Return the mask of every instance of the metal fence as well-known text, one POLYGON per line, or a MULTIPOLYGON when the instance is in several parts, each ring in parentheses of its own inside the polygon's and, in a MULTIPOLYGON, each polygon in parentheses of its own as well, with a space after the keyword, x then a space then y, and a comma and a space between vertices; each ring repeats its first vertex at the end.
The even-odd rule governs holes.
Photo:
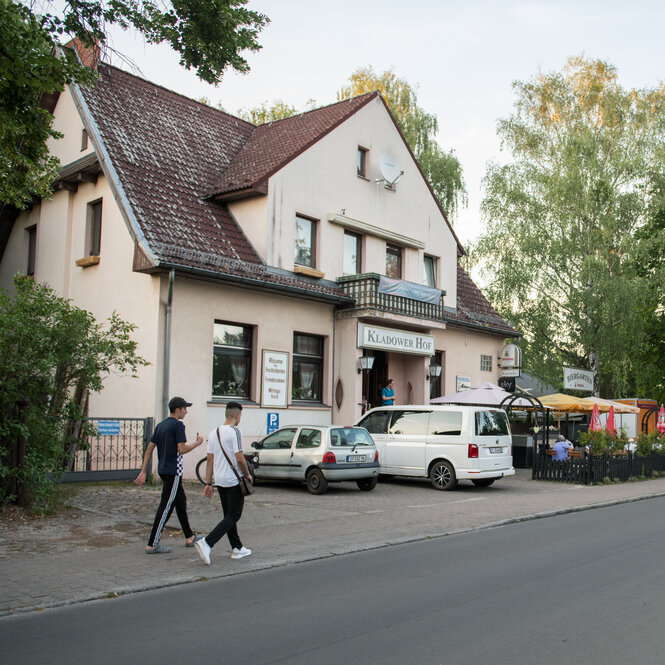
POLYGON ((72 460, 68 462, 68 470, 61 479, 62 482, 80 482, 110 480, 123 480, 136 478, 141 468, 144 454, 153 431, 154 418, 89 418, 88 422, 96 428, 98 434, 88 437, 88 448, 76 451, 72 460))
POLYGON ((651 478, 655 472, 665 472, 665 455, 659 454, 652 454, 645 457, 632 453, 627 453, 623 455, 600 455, 584 454, 580 457, 557 461, 541 450, 537 455, 534 463, 532 477, 537 480, 547 480, 577 484, 594 485, 607 480, 625 482, 633 478, 651 478))

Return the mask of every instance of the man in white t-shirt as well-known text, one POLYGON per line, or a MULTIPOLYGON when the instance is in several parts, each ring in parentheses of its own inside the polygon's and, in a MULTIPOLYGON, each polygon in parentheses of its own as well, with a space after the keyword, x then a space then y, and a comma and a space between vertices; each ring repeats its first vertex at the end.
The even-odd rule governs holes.
POLYGON ((241 432, 238 428, 242 413, 242 405, 237 402, 229 402, 226 407, 224 425, 211 432, 208 436, 206 480, 204 495, 209 498, 213 496, 213 471, 214 473, 214 484, 220 496, 224 517, 206 538, 196 541, 195 546, 203 562, 210 566, 210 554, 213 546, 226 534, 232 547, 231 559, 240 559, 251 555, 251 550, 243 546, 237 531, 237 522, 241 519, 244 503, 244 497, 240 489, 238 477, 229 463, 233 464, 238 476, 242 476, 251 481, 251 476, 243 453, 241 432), (222 445, 226 454, 222 450, 222 445))

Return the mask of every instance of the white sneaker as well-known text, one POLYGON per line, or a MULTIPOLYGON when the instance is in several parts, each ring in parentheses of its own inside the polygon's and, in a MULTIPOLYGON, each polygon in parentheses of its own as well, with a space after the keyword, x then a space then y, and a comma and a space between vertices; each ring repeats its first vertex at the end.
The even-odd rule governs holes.
POLYGON ((207 543, 205 539, 195 541, 194 545, 199 555, 203 561, 206 565, 210 565, 210 559, 211 547, 207 543))
POLYGON ((251 555, 252 551, 244 546, 240 549, 234 548, 231 555, 231 559, 240 559, 251 555))

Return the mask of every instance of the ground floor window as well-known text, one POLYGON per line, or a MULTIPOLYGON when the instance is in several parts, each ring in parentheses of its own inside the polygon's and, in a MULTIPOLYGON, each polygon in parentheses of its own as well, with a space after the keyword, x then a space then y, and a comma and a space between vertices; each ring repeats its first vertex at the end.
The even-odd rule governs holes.
POLYGON ((323 337, 294 333, 293 354, 292 399, 296 401, 322 402, 323 370, 323 337))
POLYGON ((213 397, 232 397, 249 399, 251 386, 252 332, 252 326, 239 325, 223 322, 215 322, 214 327, 213 362, 212 393, 213 397))
POLYGON ((442 389, 443 366, 443 355, 441 351, 437 351, 430 359, 430 364, 435 364, 441 366, 441 373, 437 376, 430 375, 430 399, 442 396, 441 387, 442 389))
POLYGON ((480 371, 492 371, 492 355, 481 355, 480 360, 480 371))

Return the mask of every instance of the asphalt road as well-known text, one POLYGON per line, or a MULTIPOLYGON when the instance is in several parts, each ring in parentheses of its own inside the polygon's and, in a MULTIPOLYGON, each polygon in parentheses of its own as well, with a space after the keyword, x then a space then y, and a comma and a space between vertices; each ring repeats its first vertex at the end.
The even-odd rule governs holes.
POLYGON ((489 662, 495 665, 605 665, 629 663, 661 665, 665 660, 664 602, 662 590, 665 499, 654 499, 305 563, 60 609, 0 619, 1 662, 20 665, 61 663, 128 664, 310 664, 399 663, 434 665, 489 662))

